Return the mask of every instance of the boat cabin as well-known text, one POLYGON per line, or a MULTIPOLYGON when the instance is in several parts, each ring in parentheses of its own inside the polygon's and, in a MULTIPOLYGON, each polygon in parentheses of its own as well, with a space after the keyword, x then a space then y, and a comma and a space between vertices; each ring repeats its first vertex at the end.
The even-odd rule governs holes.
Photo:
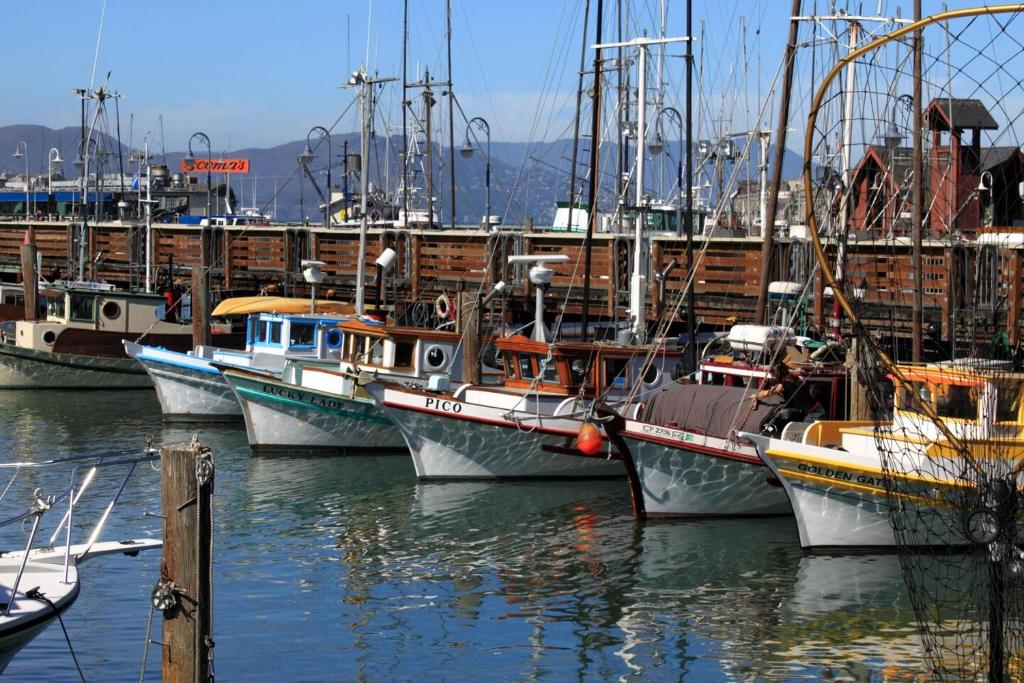
MULTIPOLYGON (((40 292, 48 301, 45 320, 16 322, 14 343, 20 347, 36 350, 95 355, 123 356, 121 340, 128 337, 146 336, 152 343, 185 350, 191 346, 191 325, 163 320, 166 304, 164 297, 157 294, 124 292, 104 284, 77 283, 70 287, 48 289, 40 292)), ((229 326, 221 325, 212 327, 215 335, 230 332, 229 326)))
POLYGON ((24 317, 24 290, 22 284, 8 283, 0 283, 0 321, 8 321, 20 319, 24 317))
POLYGON ((197 347, 193 354, 214 361, 240 367, 258 367, 262 369, 281 368, 288 357, 296 356, 323 361, 338 361, 340 357, 343 336, 336 326, 348 317, 343 315, 265 313, 249 314, 246 320, 245 349, 236 351, 222 348, 197 347))
POLYGON ((595 397, 609 394, 622 395, 634 392, 640 397, 672 381, 674 373, 681 362, 681 353, 677 351, 662 351, 648 364, 648 349, 644 347, 632 347, 613 344, 559 343, 551 345, 518 335, 495 341, 504 369, 504 387, 511 389, 529 390, 552 395, 595 397))
POLYGON ((336 329, 342 336, 339 368, 335 369, 298 362, 289 364, 283 375, 285 380, 308 388, 346 396, 354 395, 356 388, 354 376, 359 373, 370 373, 423 383, 431 376, 440 375, 458 382, 462 375, 461 335, 457 332, 390 326, 353 319, 338 323, 336 329))
MULTIPOLYGON (((900 367, 903 381, 893 376, 893 413, 900 418, 920 417, 924 413, 923 405, 927 405, 947 424, 978 425, 986 422, 1019 430, 1021 426, 1021 391, 1024 386, 1024 375, 993 367, 961 367, 962 361, 954 361, 955 366, 947 365, 912 366, 900 367)), ((983 365, 990 366, 1000 362, 983 360, 983 365)))

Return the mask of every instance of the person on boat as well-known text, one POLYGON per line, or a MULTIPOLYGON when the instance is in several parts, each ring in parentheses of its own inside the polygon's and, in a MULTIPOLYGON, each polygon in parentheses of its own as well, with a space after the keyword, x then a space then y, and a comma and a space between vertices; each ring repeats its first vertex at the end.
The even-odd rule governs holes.
POLYGON ((788 365, 783 359, 772 365, 769 377, 761 388, 752 395, 752 400, 764 399, 774 395, 782 396, 786 404, 796 395, 800 387, 795 376, 791 373, 788 365))

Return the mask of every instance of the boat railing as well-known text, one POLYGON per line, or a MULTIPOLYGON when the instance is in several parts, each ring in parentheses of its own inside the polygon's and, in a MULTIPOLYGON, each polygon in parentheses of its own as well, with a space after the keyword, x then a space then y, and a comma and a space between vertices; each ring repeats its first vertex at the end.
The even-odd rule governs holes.
MULTIPOLYGON (((61 532, 65 531, 64 558, 64 580, 67 581, 71 557, 72 524, 74 519, 75 508, 101 468, 127 467, 127 471, 113 496, 107 503, 99 519, 93 527, 82 550, 76 554, 76 559, 80 559, 86 555, 99 537, 108 519, 139 463, 155 461, 161 456, 158 449, 148 446, 139 455, 119 454, 86 454, 35 462, 0 463, 0 469, 14 469, 12 476, 0 496, 0 501, 5 496, 21 472, 27 470, 36 470, 70 465, 68 485, 58 493, 43 500, 41 490, 36 489, 32 505, 26 512, 0 520, 0 527, 22 522, 30 517, 35 517, 29 543, 33 542, 41 515, 39 501, 44 500, 46 510, 67 500, 68 509, 48 540, 46 548, 53 548, 61 532), (85 470, 79 486, 79 475, 85 470)), ((26 559, 31 548, 31 544, 26 551, 26 559)))

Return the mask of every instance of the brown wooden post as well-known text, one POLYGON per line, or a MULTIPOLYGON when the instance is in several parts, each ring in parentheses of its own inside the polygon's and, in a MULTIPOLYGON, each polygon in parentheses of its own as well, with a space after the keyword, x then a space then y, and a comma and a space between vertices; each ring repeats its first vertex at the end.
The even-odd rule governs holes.
POLYGON ((223 288, 230 291, 233 287, 233 259, 232 248, 234 240, 234 234, 228 229, 224 229, 223 234, 223 288))
POLYGON ((475 291, 468 292, 462 291, 459 295, 459 316, 462 326, 463 361, 462 374, 462 381, 477 384, 481 383, 481 345, 480 330, 481 312, 479 306, 481 298, 475 291))
POLYGON ((212 497, 214 485, 214 462, 209 449, 195 442, 166 445, 161 450, 161 491, 164 519, 163 552, 159 589, 170 589, 174 597, 169 609, 164 610, 162 676, 163 683, 194 683, 210 680, 213 644, 212 635, 212 497))
POLYGON ((24 294, 23 300, 24 306, 24 319, 31 321, 38 320, 38 310, 37 301, 38 293, 37 250, 33 237, 33 232, 30 227, 25 234, 24 242, 20 247, 21 266, 24 294))
MULTIPOLYGON (((662 300, 663 286, 652 275, 651 280, 651 318, 659 319, 662 311, 663 304, 662 300)), ((651 243, 651 265, 652 273, 660 271, 662 264, 662 243, 652 238, 651 243)))
POLYGON ((872 421, 871 408, 868 401, 867 388, 861 381, 859 374, 859 358, 865 343, 858 337, 854 337, 851 341, 850 351, 847 355, 846 364, 849 370, 849 410, 848 419, 855 421, 872 421))
POLYGON ((199 264, 192 267, 192 291, 191 295, 192 305, 192 324, 193 346, 210 345, 209 328, 207 317, 207 307, 204 302, 208 302, 208 271, 199 264))

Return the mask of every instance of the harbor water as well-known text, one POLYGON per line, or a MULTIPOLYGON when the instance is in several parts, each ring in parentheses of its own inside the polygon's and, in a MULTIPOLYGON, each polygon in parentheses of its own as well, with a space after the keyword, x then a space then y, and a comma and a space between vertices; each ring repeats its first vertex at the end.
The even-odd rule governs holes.
MULTIPOLYGON (((484 482, 418 483, 407 456, 251 457, 242 426, 161 425, 159 405, 151 391, 76 393, 27 391, 0 393, 0 444, 5 460, 36 460, 85 452, 141 450, 151 434, 154 446, 197 438, 212 448, 216 462, 214 578, 214 671, 222 681, 488 681, 585 681, 918 680, 924 670, 915 622, 895 555, 810 556, 801 551, 792 519, 635 522, 624 482, 484 482)), ((143 660, 150 594, 160 572, 158 551, 136 557, 104 556, 81 567, 82 594, 63 620, 87 681, 138 681, 143 660)), ((159 472, 146 464, 137 471, 114 512, 106 539, 161 535, 159 472)), ((5 675, 8 680, 79 680, 60 625, 54 622, 13 660, 5 675)), ((3 499, 4 516, 28 504, 30 487, 56 483, 24 480, 3 499)), ((160 644, 150 645, 145 680, 160 680, 160 644)), ((4 549, 23 546, 26 532, 16 525, 2 529, 4 549)), ((153 618, 152 640, 160 641, 160 613, 153 618)))

